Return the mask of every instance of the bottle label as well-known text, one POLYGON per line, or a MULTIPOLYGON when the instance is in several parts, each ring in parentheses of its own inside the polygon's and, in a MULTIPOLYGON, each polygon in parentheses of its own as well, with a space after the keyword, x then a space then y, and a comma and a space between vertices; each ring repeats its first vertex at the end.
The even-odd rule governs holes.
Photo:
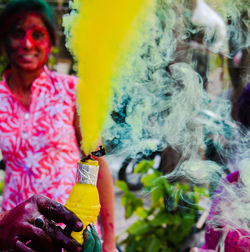
POLYGON ((99 167, 98 165, 94 165, 83 162, 78 162, 77 165, 76 182, 76 183, 85 184, 90 184, 96 186, 97 182, 98 173, 99 169, 99 167))

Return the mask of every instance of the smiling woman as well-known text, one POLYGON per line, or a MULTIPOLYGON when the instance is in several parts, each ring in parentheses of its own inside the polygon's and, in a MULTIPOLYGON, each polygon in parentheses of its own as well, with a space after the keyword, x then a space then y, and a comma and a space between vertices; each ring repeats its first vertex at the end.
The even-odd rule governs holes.
POLYGON ((38 75, 42 70, 45 63, 47 61, 48 55, 51 50, 51 44, 50 44, 48 31, 41 18, 35 12, 30 14, 24 14, 22 19, 12 28, 10 34, 7 39, 6 44, 4 44, 4 48, 12 65, 13 69, 17 68, 17 70, 28 71, 37 71, 38 75))
MULTIPOLYGON (((64 205, 75 182, 76 166, 80 158, 79 144, 81 140, 79 120, 76 110, 76 87, 78 80, 75 76, 62 75, 47 68, 45 64, 52 46, 55 42, 55 29, 50 6, 43 0, 12 0, 4 9, 0 16, 0 38, 1 48, 7 57, 9 65, 3 75, 3 81, 0 81, 0 145, 5 163, 5 176, 2 206, 4 210, 9 210, 26 200, 34 194, 42 194, 64 205)), ((103 245, 110 252, 115 250, 113 189, 112 178, 105 160, 99 159, 99 176, 97 184, 102 207, 100 213, 104 232, 104 240, 103 245)))
MULTIPOLYGON (((51 44, 50 44, 48 31, 42 20, 37 13, 25 13, 22 18, 11 30, 10 34, 7 38, 6 43, 3 45, 6 52, 12 68, 12 71, 19 71, 21 70, 25 72, 28 71, 28 72, 35 71, 38 75, 42 72, 44 64, 46 63, 49 54, 51 50, 51 44)), ((10 86, 11 85, 12 79, 10 79, 10 86)))
POLYGON ((41 0, 11 0, 0 15, 0 35, 1 47, 9 62, 9 66, 3 74, 3 79, 0 83, 0 97, 1 101, 0 114, 0 147, 6 165, 2 209, 8 211, 34 194, 40 193, 64 204, 74 183, 76 164, 80 157, 80 153, 77 142, 74 124, 75 112, 75 90, 77 79, 71 76, 64 76, 51 71, 45 66, 51 47, 55 40, 55 31, 51 10, 47 3, 41 0))
POLYGON ((0 19, 1 26, 0 29, 0 41, 2 50, 9 62, 9 71, 5 72, 4 76, 6 76, 9 89, 10 89, 20 103, 27 108, 29 108, 31 101, 30 88, 33 80, 42 73, 45 64, 52 47, 55 43, 55 26, 51 9, 47 3, 41 0, 33 0, 29 1, 15 0, 9 3, 1 14, 0 19))

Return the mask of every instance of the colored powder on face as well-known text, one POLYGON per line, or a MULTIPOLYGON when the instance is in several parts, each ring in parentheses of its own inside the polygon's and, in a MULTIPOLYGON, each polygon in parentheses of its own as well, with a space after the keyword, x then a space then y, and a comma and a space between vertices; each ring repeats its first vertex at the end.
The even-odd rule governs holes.
POLYGON ((21 18, 16 25, 12 27, 6 41, 6 51, 11 65, 21 67, 22 69, 31 70, 41 69, 48 59, 48 55, 51 49, 51 46, 48 31, 43 21, 38 14, 34 13, 26 13, 19 16, 21 18), (24 55, 31 54, 27 57, 24 55), (22 57, 19 56, 22 55, 22 57))
POLYGON ((78 74, 80 78, 78 86, 78 106, 80 117, 81 130, 83 139, 82 148, 86 154, 95 149, 101 136, 101 131, 109 110, 111 95, 111 87, 114 83, 115 76, 120 70, 133 47, 135 42, 138 41, 139 31, 148 15, 146 13, 153 8, 153 1, 149 0, 140 0, 136 1, 130 0, 121 2, 112 0, 106 1, 82 1, 78 0, 71 4, 72 9, 77 7, 77 11, 73 11, 70 15, 64 17, 64 24, 68 38, 68 44, 78 63, 78 74))
POLYGON ((24 44, 27 40, 30 44, 30 45, 34 47, 39 46, 44 44, 48 44, 49 46, 49 36, 47 30, 39 27, 34 28, 36 29, 32 28, 33 29, 27 28, 29 29, 23 30, 19 29, 18 31, 14 31, 11 36, 13 36, 11 37, 19 42, 19 44, 24 44), (23 34, 20 34, 21 33, 23 34))

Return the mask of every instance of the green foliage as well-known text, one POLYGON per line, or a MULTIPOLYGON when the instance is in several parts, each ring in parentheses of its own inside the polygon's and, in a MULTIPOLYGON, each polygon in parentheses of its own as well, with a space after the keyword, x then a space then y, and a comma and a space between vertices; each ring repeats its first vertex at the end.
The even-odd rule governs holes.
POLYGON ((117 185, 124 193, 121 200, 122 205, 125 207, 126 218, 130 218, 134 213, 139 219, 127 229, 127 237, 120 243, 125 245, 125 251, 131 252, 153 252, 168 252, 177 251, 180 249, 189 233, 196 220, 199 209, 197 204, 202 196, 207 196, 207 190, 203 188, 192 186, 182 183, 178 183, 170 184, 162 175, 162 173, 151 167, 153 166, 152 161, 143 160, 145 161, 140 162, 136 168, 136 172, 139 172, 143 175, 142 182, 146 191, 150 193, 151 198, 151 202, 150 206, 144 206, 142 200, 129 190, 126 184, 118 180, 117 185))
POLYGON ((59 48, 55 46, 53 46, 52 49, 51 54, 49 56, 47 63, 49 68, 52 69, 53 69, 55 65, 57 62, 56 56, 55 55, 59 53, 59 48))
POLYGON ((0 170, 0 195, 4 194, 3 193, 4 185, 4 173, 5 175, 4 171, 0 170))
POLYGON ((4 181, 0 181, 0 195, 4 194, 3 193, 4 183, 4 181))
POLYGON ((8 63, 7 59, 3 56, 0 56, 0 79, 2 79, 2 74, 5 69, 6 68, 8 63))
POLYGON ((5 4, 10 2, 10 0, 1 0, 0 2, 1 4, 5 4))
POLYGON ((124 194, 121 199, 121 203, 125 208, 125 217, 128 218, 132 216, 132 215, 138 207, 142 206, 143 204, 142 200, 137 198, 132 192, 130 192, 128 187, 126 183, 122 181, 117 181, 117 185, 124 193, 124 194))

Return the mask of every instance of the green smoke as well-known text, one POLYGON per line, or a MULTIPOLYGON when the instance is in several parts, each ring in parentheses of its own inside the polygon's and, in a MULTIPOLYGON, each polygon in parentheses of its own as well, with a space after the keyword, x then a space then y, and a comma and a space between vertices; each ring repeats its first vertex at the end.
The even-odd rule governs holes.
MULTIPOLYGON (((137 153, 149 153, 156 150, 162 150, 169 145, 182 155, 181 159, 176 168, 171 174, 166 175, 167 180, 176 177, 184 177, 197 184, 210 183, 218 183, 224 170, 235 170, 240 169, 242 186, 236 187, 223 182, 220 186, 224 187, 224 193, 220 195, 222 199, 218 208, 222 209, 222 214, 217 216, 209 222, 216 227, 222 223, 227 223, 229 229, 243 229, 250 234, 249 225, 249 201, 246 206, 246 199, 249 199, 250 185, 250 167, 249 150, 250 146, 249 133, 231 118, 231 103, 228 99, 211 95, 203 87, 203 77, 194 70, 195 63, 190 56, 189 45, 190 39, 199 38, 208 51, 215 41, 217 36, 211 30, 193 26, 191 21, 192 13, 191 8, 183 1, 159 0, 151 21, 148 25, 144 40, 134 54, 128 56, 128 62, 124 69, 123 74, 117 78, 119 88, 114 90, 113 109, 106 123, 106 127, 102 134, 103 142, 107 145, 109 154, 123 153, 134 157, 137 153), (204 160, 205 150, 212 143, 222 161, 218 163, 208 160, 204 160)), ((222 52, 228 57, 232 57, 239 51, 249 46, 249 8, 247 9, 246 1, 231 1, 224 1, 217 5, 217 10, 227 25, 227 35, 222 52)))

